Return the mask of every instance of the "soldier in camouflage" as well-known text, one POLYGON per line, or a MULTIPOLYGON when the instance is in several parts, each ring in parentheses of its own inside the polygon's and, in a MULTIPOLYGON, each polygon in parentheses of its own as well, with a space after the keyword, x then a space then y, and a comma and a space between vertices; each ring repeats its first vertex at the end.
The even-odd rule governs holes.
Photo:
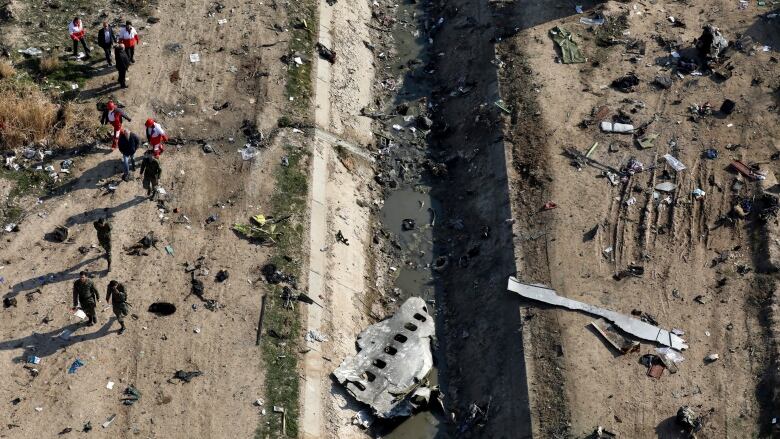
POLYGON ((93 224, 97 232, 97 236, 100 245, 106 252, 105 258, 106 257, 108 265, 107 271, 111 271, 111 233, 112 227, 110 222, 107 217, 103 217, 93 223, 93 224))
POLYGON ((91 280, 87 278, 87 273, 82 271, 79 278, 74 282, 73 291, 73 307, 74 311, 79 305, 88 317, 88 326, 91 326, 97 323, 96 312, 96 306, 99 299, 98 291, 91 280))
POLYGON ((113 311, 120 326, 119 335, 123 334, 125 330, 124 318, 129 314, 129 304, 127 301, 127 295, 124 285, 115 280, 111 280, 107 289, 106 301, 110 304, 112 303, 113 311))

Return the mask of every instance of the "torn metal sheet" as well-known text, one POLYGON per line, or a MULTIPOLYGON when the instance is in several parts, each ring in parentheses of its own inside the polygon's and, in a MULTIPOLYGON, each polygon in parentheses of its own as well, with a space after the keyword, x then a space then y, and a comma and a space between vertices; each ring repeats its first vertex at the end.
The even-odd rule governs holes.
POLYGON ((622 335, 614 328, 612 324, 600 320, 598 321, 594 321, 590 324, 599 334, 617 350, 624 354, 637 351, 641 348, 639 343, 635 341, 629 340, 622 335))
POLYGON ((610 321, 623 331, 644 340, 656 342, 677 350, 683 350, 689 348, 683 339, 668 331, 634 318, 609 310, 601 308, 557 295, 555 291, 546 287, 521 283, 516 278, 509 276, 507 289, 523 297, 574 310, 584 311, 589 314, 600 316, 610 321))
POLYGON ((431 343, 435 330, 433 318, 429 315, 425 301, 418 297, 412 297, 405 301, 397 312, 390 318, 370 326, 361 332, 357 337, 358 353, 345 359, 333 373, 337 380, 358 400, 372 407, 377 416, 384 418, 410 415, 415 407, 414 395, 422 396, 426 393, 417 391, 433 367, 431 343))

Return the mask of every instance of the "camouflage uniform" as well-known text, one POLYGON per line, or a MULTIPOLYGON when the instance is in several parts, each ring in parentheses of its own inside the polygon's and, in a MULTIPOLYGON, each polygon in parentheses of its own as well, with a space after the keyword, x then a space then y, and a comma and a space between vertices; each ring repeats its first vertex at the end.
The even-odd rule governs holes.
POLYGON ((115 281, 113 281, 108 285, 106 298, 107 302, 112 304, 113 311, 120 326, 120 334, 125 331, 124 319, 129 313, 129 305, 127 302, 127 294, 124 285, 115 281))
POLYGON ((99 301, 99 295, 97 290, 92 281, 88 279, 83 280, 79 279, 74 282, 73 291, 73 307, 75 308, 80 305, 82 310, 85 312, 89 320, 88 324, 91 325, 97 323, 96 310, 97 301, 99 301))
POLYGON ((111 224, 108 220, 103 218, 94 222, 93 224, 97 232, 97 235, 100 246, 106 251, 106 257, 108 264, 108 269, 110 272, 111 266, 111 232, 112 228, 111 224))
POLYGON ((140 173, 143 174, 143 186, 147 191, 147 196, 154 200, 162 171, 160 161, 149 154, 147 154, 142 161, 140 168, 140 173))

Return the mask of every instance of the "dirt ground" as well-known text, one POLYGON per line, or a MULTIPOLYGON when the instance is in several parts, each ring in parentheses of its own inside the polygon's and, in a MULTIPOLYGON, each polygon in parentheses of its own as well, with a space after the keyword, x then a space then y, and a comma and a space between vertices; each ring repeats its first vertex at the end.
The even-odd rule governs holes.
MULTIPOLYGON (((284 10, 276 5, 226 0, 217 11, 213 2, 163 2, 152 14, 161 20, 156 24, 139 26, 142 45, 136 49, 136 63, 128 73, 129 90, 116 89, 116 72, 103 69, 89 79, 77 99, 83 111, 95 113, 95 102, 112 94, 121 101, 132 120, 128 128, 143 137, 143 123, 148 116, 156 118, 181 145, 169 145, 161 160, 163 168, 161 186, 167 191, 165 212, 144 198, 140 180, 120 182, 120 157, 102 141, 89 153, 75 157, 74 180, 37 205, 34 197, 21 201, 30 210, 18 233, 4 234, 0 246, 0 274, 4 281, 3 297, 16 297, 19 306, 3 310, 0 322, 0 358, 6 379, 0 385, 2 438, 53 437, 67 428, 79 431, 90 421, 95 433, 120 437, 252 437, 263 420, 262 408, 253 404, 264 393, 264 373, 259 349, 255 344, 262 286, 259 270, 271 250, 237 237, 230 225, 267 211, 284 145, 303 147, 303 135, 283 130, 252 162, 243 162, 236 150, 243 147, 246 137, 240 130, 244 119, 256 124, 263 133, 270 133, 286 104, 284 89, 285 66, 278 61, 286 47, 287 33, 272 26, 288 22, 284 10), (82 269, 91 273, 101 296, 96 327, 82 327, 69 313, 72 283, 82 269), (117 335, 118 326, 104 300, 106 285, 113 278, 125 283, 132 306, 126 334, 117 335), (107 274, 91 222, 109 212, 113 217, 113 270, 107 274), (190 278, 183 268, 201 257, 210 274, 203 276, 205 295, 222 305, 214 312, 189 293, 190 278), (129 256, 122 249, 134 244, 150 230, 161 240, 146 256, 129 256), (71 237, 65 244, 45 241, 43 236, 62 223, 70 227, 71 237), (171 316, 157 317, 146 310, 156 300, 174 303, 178 310, 171 316), (121 393, 131 384, 143 393, 140 401, 133 406, 122 406, 121 393), (28 355, 40 356, 39 375, 33 377, 23 366, 28 355), (171 379, 177 370, 204 372, 187 384, 171 379), (220 284, 213 279, 218 270, 228 270, 230 278, 220 284), (65 372, 78 357, 85 365, 72 375, 65 372), (64 329, 75 330, 68 342, 55 337, 64 329), (119 186, 111 194, 103 188, 109 179, 119 186), (204 142, 213 146, 217 153, 207 154, 200 149, 204 142), (116 413, 116 418, 106 430, 99 425, 116 413), (201 55, 198 64, 189 61, 191 52, 201 55), (216 214, 219 220, 206 224, 208 216, 216 214), (165 246, 173 247, 173 255, 166 254, 165 246), (227 109, 213 110, 227 101, 227 109)), ((96 46, 92 63, 99 70, 104 64, 96 46)), ((84 11, 85 23, 99 19, 97 12, 84 11)), ((22 22, 8 35, 25 35, 22 22)), ((5 41, 15 49, 22 46, 22 41, 5 41)), ((106 3, 104 10, 119 12, 106 3)))
POLYGON ((612 17, 627 13, 627 26, 619 39, 633 38, 646 42, 645 55, 627 53, 626 44, 598 47, 596 32, 578 21, 583 16, 545 3, 519 1, 503 8, 502 14, 519 32, 499 45, 499 58, 507 64, 502 72, 504 100, 515 107, 506 135, 513 146, 513 211, 518 221, 515 229, 519 276, 526 281, 547 283, 565 296, 628 314, 636 310, 652 315, 664 329, 681 328, 690 346, 677 374, 666 373, 658 380, 648 377, 638 357, 655 349, 645 342, 638 353, 618 355, 587 327, 592 318, 577 313, 524 305, 525 327, 524 336, 534 433, 541 437, 581 437, 601 425, 623 437, 679 437, 674 417, 679 407, 688 404, 707 419, 701 437, 753 437, 767 434, 771 418, 766 377, 769 345, 763 314, 771 289, 771 277, 765 274, 756 248, 768 237, 757 234, 761 223, 756 212, 730 226, 723 220, 742 199, 756 201, 758 184, 748 181, 735 190, 736 173, 727 169, 733 159, 756 164, 773 174, 780 170, 770 156, 778 150, 777 73, 778 22, 761 17, 772 10, 751 4, 743 11, 733 2, 656 2, 585 4, 586 16, 592 7, 612 17), (745 34, 753 38, 747 50, 728 53, 734 76, 722 82, 708 75, 678 77, 667 63, 671 52, 660 40, 679 43, 678 51, 687 57, 706 23, 716 24, 730 42, 745 34), (601 106, 607 106, 603 121, 623 110, 637 126, 655 119, 645 132, 659 135, 652 148, 640 150, 630 136, 600 133, 597 122, 580 128, 580 122, 601 106), (590 158, 621 170, 633 156, 644 164, 645 170, 614 186, 593 167, 575 168, 562 150, 569 146, 585 153, 595 141, 600 143, 590 158), (583 64, 557 64, 555 48, 547 32, 558 24, 570 30, 588 60, 583 64), (611 81, 633 71, 641 80, 634 92, 622 93, 609 87, 611 81), (677 184, 669 205, 653 198, 653 186, 666 180, 677 184), (612 276, 632 263, 644 266, 644 276, 616 281, 612 276), (689 105, 711 103, 716 113, 691 121, 689 105), (688 167, 678 174, 661 157, 669 152, 688 167), (651 84, 657 75, 671 76, 674 82, 667 91, 651 84), (722 115, 717 110, 726 97, 737 102, 734 114, 722 115), (698 187, 708 193, 703 200, 695 200, 690 193, 698 187), (703 358, 712 353, 720 354, 720 360, 708 365, 703 358), (703 158, 708 147, 719 151, 716 159, 703 158), (546 201, 556 202, 556 210, 540 211, 546 201), (724 251, 731 251, 724 262, 712 262, 724 251), (674 27, 668 16, 685 23, 685 27, 674 27), (614 153, 608 146, 620 141, 614 153))
MULTIPOLYGON (((229 226, 268 211, 284 148, 304 148, 310 183, 300 286, 324 306, 302 308, 301 330, 321 330, 329 340, 299 346, 301 437, 356 437, 392 433, 387 424, 364 432, 350 421, 361 407, 329 375, 354 349, 355 334, 390 313, 403 296, 422 295, 435 308, 437 336, 433 348, 444 408, 431 428, 410 422, 394 437, 580 438, 601 426, 623 438, 682 438, 673 416, 686 404, 705 417, 700 437, 769 437, 773 417, 770 336, 767 313, 776 278, 766 263, 765 220, 778 224, 760 185, 727 169, 733 159, 756 165, 772 179, 780 170, 778 110, 780 19, 763 17, 771 8, 722 0, 584 2, 582 15, 570 3, 530 1, 319 3, 317 29, 297 24, 338 54, 334 65, 313 54, 299 54, 312 66, 314 127, 306 132, 273 129, 291 102, 285 97, 286 66, 280 60, 291 43, 285 7, 275 3, 228 0, 161 4, 149 13, 161 21, 139 26, 141 41, 126 91, 115 88, 115 74, 100 62, 76 98, 85 113, 112 94, 127 107, 130 129, 142 134, 144 119, 155 116, 182 145, 170 145, 162 160, 167 212, 143 198, 139 180, 121 183, 119 157, 103 141, 77 155, 73 179, 51 195, 20 200, 29 209, 19 231, 0 235, 0 273, 4 298, 16 297, 18 305, 1 311, 0 363, 9 378, 0 383, 0 438, 52 437, 68 428, 79 432, 87 422, 104 435, 152 437, 251 437, 272 413, 273 401, 252 404, 264 395, 265 372, 255 340, 263 285, 258 272, 273 250, 239 239, 229 226), (525 301, 505 290, 508 275, 549 285, 562 295, 627 314, 634 312, 666 329, 681 329, 690 346, 677 373, 651 378, 638 360, 657 346, 642 342, 639 352, 619 355, 587 326, 594 318, 525 301), (80 327, 69 311, 72 283, 81 269, 91 272, 102 297, 109 279, 124 281, 133 306, 127 332, 119 337, 109 306, 99 303, 98 327, 80 327), (675 53, 695 57, 694 42, 706 22, 716 24, 731 43, 746 34, 752 40, 727 51, 721 67, 731 68, 729 79, 677 73, 675 53), (383 204, 403 190, 424 195, 436 220, 402 237, 383 204), (108 212, 114 216, 114 270, 107 274, 91 222, 108 212), (634 136, 600 132, 598 122, 618 116, 658 136, 651 147, 640 150, 634 136), (191 295, 185 264, 204 257, 206 294, 223 306, 212 312, 191 295), (569 29, 587 61, 564 65, 548 31, 557 25, 569 29), (275 136, 253 161, 242 161, 236 150, 245 145, 244 120, 275 136), (131 256, 122 251, 153 230, 162 241, 145 256, 131 256), (634 157, 644 168, 613 185, 597 166, 623 170, 634 157), (158 318, 146 310, 156 300, 177 304, 176 314, 158 318), (630 92, 616 91, 610 83, 632 71, 640 83, 630 92), (61 223, 71 227, 68 243, 49 242, 43 237, 61 223), (120 393, 131 384, 143 393, 139 403, 123 407, 120 393), (608 19, 605 25, 592 27, 579 22, 597 10, 608 19), (187 384, 170 379, 177 370, 204 372, 187 384), (588 152, 593 164, 575 162, 563 148, 588 152), (23 366, 28 355, 41 357, 37 377, 23 366), (676 173, 662 157, 669 152, 688 167, 676 173), (642 266, 642 275, 614 278, 629 265, 642 266), (713 114, 691 115, 690 106, 710 103, 713 114), (396 267, 415 280, 397 291, 398 273, 396 267), (737 103, 733 114, 718 111, 725 98, 737 103), (65 371, 77 357, 86 364, 72 375, 65 371), (677 185, 669 194, 653 190, 664 181, 677 185), (652 84, 656 76, 672 78, 668 89, 652 84), (76 330, 68 342, 56 337, 64 328, 76 330), (735 205, 753 208, 743 219, 734 213, 735 205), (231 273, 223 284, 213 279, 221 268, 231 273), (115 413, 117 419, 106 429, 98 426, 115 413), (707 194, 697 201, 690 193, 699 187, 707 194), (200 148, 206 142, 217 151, 209 155, 200 148), (721 357, 709 364, 703 358, 715 352, 721 357), (350 245, 335 241, 340 230, 350 245), (418 115, 431 118, 422 128, 418 115)), ((3 24, 4 44, 14 49, 31 46, 41 34, 34 23, 3 24)), ((85 20, 92 31, 101 14, 135 16, 103 2, 85 20)), ((10 185, 0 179, 0 198, 9 195, 10 185)), ((14 12, 25 17, 25 3, 14 3, 14 12)))

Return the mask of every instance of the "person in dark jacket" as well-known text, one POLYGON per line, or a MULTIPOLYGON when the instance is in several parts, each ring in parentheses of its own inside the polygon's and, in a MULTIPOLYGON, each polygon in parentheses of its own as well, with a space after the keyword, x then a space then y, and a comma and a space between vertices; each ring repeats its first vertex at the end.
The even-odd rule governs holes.
POLYGON ((97 43, 104 51, 107 64, 110 66, 112 65, 112 59, 111 50, 113 46, 117 41, 113 28, 109 25, 107 21, 103 21, 102 25, 103 27, 98 31, 97 36, 97 43))
POLYGON ((158 159, 154 157, 151 151, 146 151, 143 162, 141 164, 140 171, 143 175, 143 186, 146 190, 150 200, 154 200, 159 182, 159 179, 161 175, 161 165, 158 159))
POLYGON ((119 335, 123 334, 125 330, 124 318, 129 314, 129 304, 127 301, 127 294, 124 285, 115 280, 111 280, 107 288, 107 292, 106 299, 107 303, 112 304, 113 311, 120 326, 119 335))
POLYGON ((118 44, 120 45, 115 46, 115 57, 116 65, 119 75, 118 79, 119 83, 122 88, 127 88, 126 79, 126 73, 131 63, 129 58, 126 52, 123 44, 118 44))
POLYGON ((99 295, 95 286, 91 280, 87 278, 86 272, 82 271, 78 279, 74 282, 73 291, 73 309, 75 310, 79 305, 89 319, 87 325, 91 326, 97 322, 96 313, 96 306, 99 299, 99 295))
POLYGON ((122 157, 124 168, 123 181, 129 181, 129 174, 131 170, 135 173, 135 167, 134 156, 140 144, 140 139, 136 134, 122 128, 118 143, 118 147, 122 157))
POLYGON ((111 272, 111 236, 112 226, 110 221, 107 217, 103 217, 92 223, 96 231, 98 240, 100 245, 106 252, 105 256, 107 260, 107 271, 111 272))

